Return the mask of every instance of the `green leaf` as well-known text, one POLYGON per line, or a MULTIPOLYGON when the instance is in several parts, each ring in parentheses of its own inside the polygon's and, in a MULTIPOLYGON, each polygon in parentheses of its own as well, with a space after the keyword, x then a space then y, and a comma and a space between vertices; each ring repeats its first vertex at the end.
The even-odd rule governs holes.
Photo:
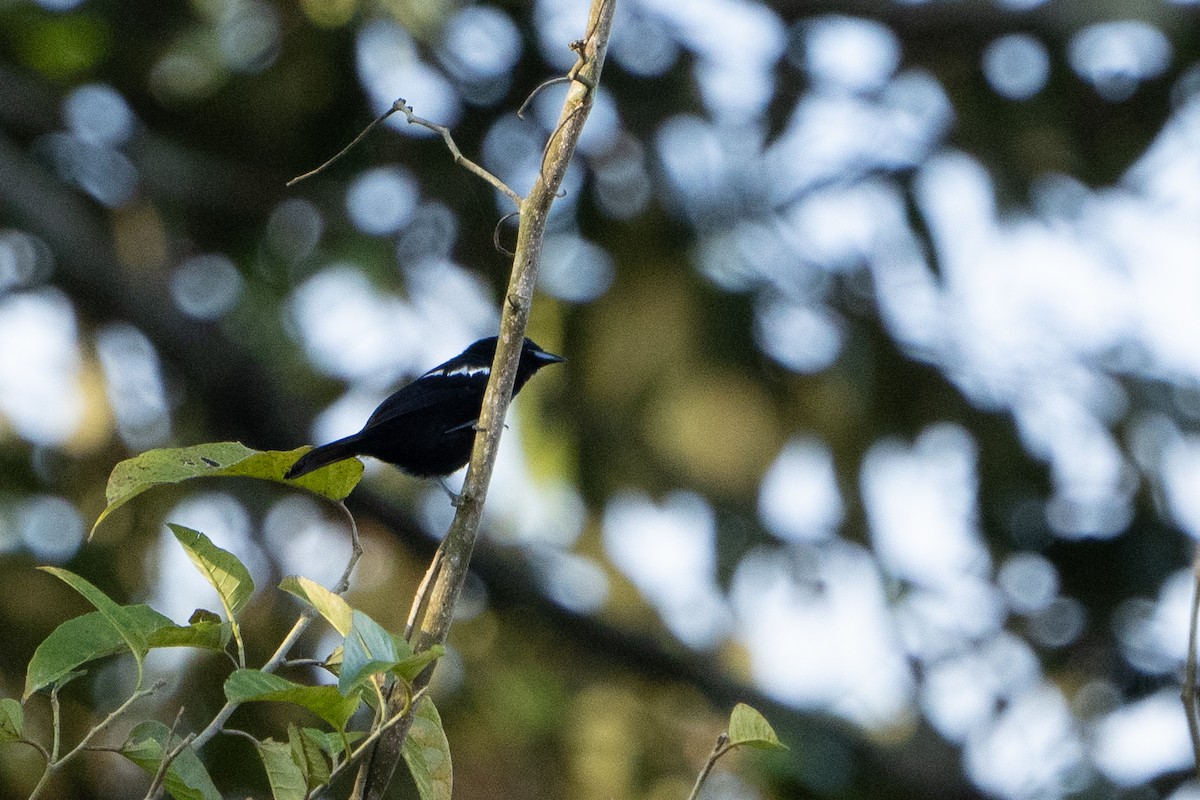
POLYGON ((343 645, 338 645, 325 660, 322 666, 333 674, 340 676, 342 665, 342 660, 344 649, 343 645))
POLYGON ((307 602, 344 637, 349 633, 352 622, 352 610, 349 604, 341 597, 315 581, 301 576, 287 576, 280 584, 280 588, 307 602))
POLYGON ((344 697, 335 686, 308 686, 296 683, 273 674, 251 669, 238 669, 226 679, 224 686, 225 695, 230 702, 239 703, 258 701, 271 701, 292 703, 308 709, 339 731, 343 730, 361 702, 358 692, 344 697))
POLYGON ((772 727, 757 709, 743 703, 738 703, 731 713, 728 730, 729 742, 730 746, 745 746, 762 749, 787 750, 786 746, 781 743, 772 727))
POLYGON ((277 742, 269 740, 257 743, 258 752, 266 770, 274 800, 305 800, 308 787, 302 769, 293 759, 290 744, 286 742, 277 742))
POLYGON ((314 728, 306 727, 302 729, 302 734, 310 741, 331 757, 335 757, 342 753, 347 743, 352 744, 364 738, 365 734, 359 731, 351 731, 343 733, 322 731, 314 728))
MULTIPOLYGON (((28 665, 24 695, 25 699, 40 690, 54 684, 63 685, 68 675, 74 675, 77 668, 91 661, 129 651, 128 644, 103 613, 95 611, 68 620, 58 626, 37 648, 28 665)), ((145 641, 148 648, 191 647, 219 652, 224 650, 230 635, 229 623, 201 623, 188 626, 176 626, 170 619, 145 604, 121 606, 132 626, 145 641)))
POLYGON ((209 622, 220 624, 223 620, 219 615, 209 610, 200 608, 193 611, 188 620, 189 624, 193 625, 198 623, 209 622))
POLYGON ((361 479, 363 467, 357 459, 346 460, 315 471, 294 481, 284 481, 283 474, 309 447, 288 451, 256 451, 237 442, 216 442, 181 448, 151 450, 117 464, 110 475, 106 491, 107 505, 92 528, 91 535, 110 514, 135 497, 156 486, 173 484, 197 478, 217 476, 238 476, 264 479, 299 486, 336 502, 343 500, 361 479))
POLYGON ((307 788, 311 790, 328 782, 330 777, 330 767, 329 762, 319 743, 304 733, 294 724, 289 724, 288 733, 292 759, 300 768, 305 780, 307 788))
POLYGON ((418 704, 411 729, 403 744, 402 754, 411 772, 421 800, 450 800, 452 789, 452 765, 448 741, 443 730, 440 717, 432 701, 426 695, 418 704))
POLYGON ((342 665, 339 677, 338 690, 345 694, 349 694, 374 674, 391 669, 399 660, 393 640, 390 634, 362 611, 353 610, 351 627, 345 639, 342 665))
POLYGON ((393 673, 406 682, 411 683, 425 668, 428 664, 442 657, 445 653, 445 648, 441 645, 433 645, 427 650, 401 658, 391 669, 393 673))
POLYGON ((217 591, 228 620, 234 621, 249 602, 255 586, 248 570, 234 554, 217 546, 204 534, 184 526, 168 523, 170 529, 198 570, 217 591))
POLYGON ((124 607, 119 605, 87 580, 67 570, 55 567, 45 566, 38 568, 62 580, 82 595, 99 611, 118 633, 138 662, 140 675, 140 665, 148 649, 146 639, 124 607))
MULTIPOLYGON (((217 790, 203 764, 192 747, 188 746, 171 762, 164 780, 165 789, 176 800, 221 800, 221 793, 217 790)), ((183 740, 177 735, 171 735, 169 729, 161 723, 153 720, 139 723, 131 733, 119 752, 150 775, 156 775, 166 752, 174 748, 183 740)))
POLYGON ((232 630, 230 623, 218 621, 204 621, 185 626, 177 626, 172 624, 157 630, 147 637, 150 648, 189 647, 219 652, 224 651, 230 639, 232 630))
MULTIPOLYGON (((25 699, 41 689, 54 684, 62 684, 64 678, 85 663, 130 650, 125 640, 103 613, 96 610, 61 623, 38 647, 28 665, 24 695, 25 699)), ((158 632, 173 625, 171 620, 148 606, 139 604, 122 607, 127 620, 149 646, 166 646, 152 644, 158 632)))
POLYGON ((22 738, 24 722, 23 709, 20 703, 12 698, 1 698, 0 703, 0 743, 17 741, 22 738))

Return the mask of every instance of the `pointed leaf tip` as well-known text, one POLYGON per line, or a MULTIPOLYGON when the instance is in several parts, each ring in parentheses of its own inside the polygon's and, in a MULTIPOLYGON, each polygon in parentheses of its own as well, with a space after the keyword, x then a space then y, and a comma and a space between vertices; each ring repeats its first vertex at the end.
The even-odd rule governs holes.
POLYGON ((731 713, 728 732, 730 746, 746 746, 761 749, 770 749, 787 750, 786 746, 781 743, 772 727, 762 714, 752 707, 743 703, 738 703, 731 713))
POLYGON ((89 538, 110 514, 140 494, 156 486, 179 483, 190 479, 219 476, 235 476, 257 478, 299 486, 336 502, 344 500, 361 479, 364 466, 356 459, 341 462, 293 481, 285 480, 283 476, 300 455, 310 448, 306 446, 289 451, 257 451, 238 442, 215 442, 180 448, 153 449, 118 463, 111 472, 106 490, 107 505, 92 527, 89 538))

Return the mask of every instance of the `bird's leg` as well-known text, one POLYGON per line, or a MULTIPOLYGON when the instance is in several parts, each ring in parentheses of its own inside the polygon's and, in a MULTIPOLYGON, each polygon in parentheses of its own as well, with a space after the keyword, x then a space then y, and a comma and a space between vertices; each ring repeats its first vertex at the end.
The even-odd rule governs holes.
POLYGON ((454 492, 449 486, 444 477, 438 476, 436 480, 441 488, 447 493, 450 498, 452 505, 457 508, 461 502, 461 494, 454 492))

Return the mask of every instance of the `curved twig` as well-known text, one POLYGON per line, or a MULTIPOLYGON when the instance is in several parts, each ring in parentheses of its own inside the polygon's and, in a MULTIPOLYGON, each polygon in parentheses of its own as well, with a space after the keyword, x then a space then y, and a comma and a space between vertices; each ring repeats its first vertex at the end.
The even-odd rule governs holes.
MULTIPOLYGON (((369 124, 347 145, 335 155, 316 168, 293 178, 284 185, 289 188, 302 181, 321 173, 344 156, 359 143, 377 126, 398 110, 395 103, 394 105, 369 124)), ((396 101, 400 104, 404 101, 396 101)))
POLYGON ((520 119, 524 119, 524 113, 527 108, 539 93, 550 86, 562 83, 569 83, 574 79, 569 75, 564 75, 551 78, 541 83, 530 92, 517 111, 516 116, 520 119))
POLYGON ((509 257, 515 256, 515 253, 504 247, 500 240, 500 234, 503 224, 511 218, 519 216, 519 212, 512 212, 500 218, 495 226, 493 234, 493 243, 496 250, 501 253, 509 257))
POLYGON ((347 521, 351 537, 351 556, 340 579, 333 590, 336 594, 341 595, 348 591, 351 576, 363 552, 355 519, 343 502, 338 502, 337 506, 347 521))
POLYGON ((449 129, 446 127, 415 115, 412 108, 406 105, 404 99, 398 99, 393 105, 389 113, 396 111, 403 113, 409 123, 421 126, 440 134, 451 153, 456 163, 486 181, 509 198, 520 209, 523 201, 522 197, 496 176, 475 162, 465 157, 455 142, 449 129))
POLYGON ((291 187, 300 182, 321 173, 345 155, 358 144, 377 126, 396 112, 403 113, 408 123, 424 127, 439 134, 450 151, 456 164, 463 167, 487 182, 510 199, 520 209, 522 197, 496 176, 475 162, 464 156, 454 140, 448 128, 416 115, 403 98, 398 98, 390 108, 370 123, 345 147, 335 155, 313 170, 293 178, 287 182, 286 186, 291 187))

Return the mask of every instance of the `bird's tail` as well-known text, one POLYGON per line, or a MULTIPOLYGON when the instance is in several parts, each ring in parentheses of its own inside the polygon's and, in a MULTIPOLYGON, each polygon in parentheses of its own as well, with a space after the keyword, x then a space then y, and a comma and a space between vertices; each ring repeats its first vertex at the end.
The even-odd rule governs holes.
POLYGON ((350 458, 359 454, 357 436, 350 436, 315 448, 306 453, 298 459, 284 475, 285 479, 295 479, 307 474, 327 465, 350 458))

